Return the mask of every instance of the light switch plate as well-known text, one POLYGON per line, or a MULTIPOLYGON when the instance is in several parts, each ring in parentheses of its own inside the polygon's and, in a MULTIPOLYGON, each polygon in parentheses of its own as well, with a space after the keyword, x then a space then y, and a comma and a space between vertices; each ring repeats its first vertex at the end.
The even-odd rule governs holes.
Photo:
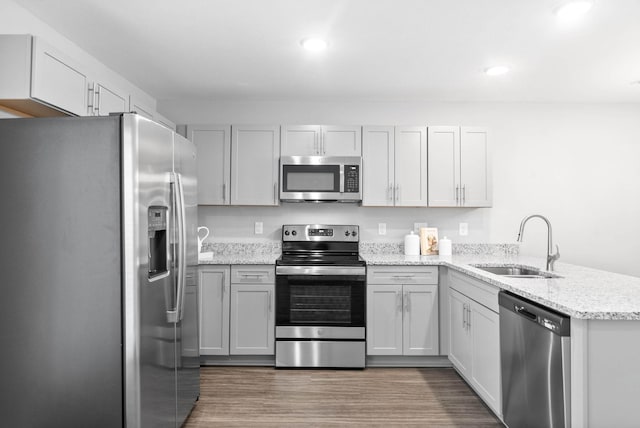
POLYGON ((378 234, 381 235, 386 235, 386 231, 387 231, 386 227, 386 223, 379 223, 378 226, 378 234))
POLYGON ((468 234, 468 223, 459 223, 459 235, 462 236, 467 236, 468 234))
POLYGON ((263 234, 263 222, 255 222, 254 229, 254 233, 257 234, 263 234))

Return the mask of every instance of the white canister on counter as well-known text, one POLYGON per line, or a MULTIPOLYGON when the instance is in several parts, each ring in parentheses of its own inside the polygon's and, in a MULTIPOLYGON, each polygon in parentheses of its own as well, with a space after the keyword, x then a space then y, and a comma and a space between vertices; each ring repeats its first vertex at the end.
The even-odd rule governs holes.
POLYGON ((409 235, 405 235, 404 242, 404 255, 420 255, 420 239, 418 235, 416 235, 412 230, 409 235))
POLYGON ((439 255, 444 256, 448 256, 452 255, 452 241, 445 236, 439 242, 439 255))

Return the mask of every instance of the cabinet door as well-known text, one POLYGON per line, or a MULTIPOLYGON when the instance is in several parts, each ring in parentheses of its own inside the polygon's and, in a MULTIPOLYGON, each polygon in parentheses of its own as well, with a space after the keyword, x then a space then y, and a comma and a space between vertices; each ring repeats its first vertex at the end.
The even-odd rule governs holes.
POLYGON ((499 332, 499 315, 484 306, 472 301, 470 317, 470 329, 472 333, 472 343, 471 380, 476 390, 486 403, 500 416, 502 412, 501 405, 501 374, 499 332))
POLYGON ((231 182, 231 205, 254 205, 273 206, 278 205, 278 170, 280 146, 280 126, 234 126, 232 127, 231 182))
POLYGON ((467 323, 468 315, 469 300, 464 296, 453 289, 449 288, 449 335, 450 333, 449 342, 450 347, 449 354, 449 359, 458 370, 465 376, 469 377, 471 368, 471 338, 467 323))
POLYGON ((389 285, 381 284, 367 285, 367 355, 402 355, 403 332, 402 317, 403 306, 402 295, 402 285, 395 284, 389 285))
POLYGON ((88 81, 86 73, 80 64, 48 45, 38 37, 33 37, 31 96, 60 109, 79 116, 87 115, 88 81))
POLYGON ((274 309, 275 303, 274 284, 232 284, 231 298, 230 343, 230 354, 259 355, 273 355, 275 344, 275 320, 274 309))
POLYGON ((438 285, 403 285, 403 300, 404 304, 403 325, 403 355, 411 356, 430 355, 439 355, 438 328, 438 285))
POLYGON ((231 127, 227 125, 220 126, 204 125, 188 125, 187 130, 187 137, 197 146, 198 205, 228 205, 230 200, 230 192, 231 136, 231 127))
POLYGON ((321 155, 332 156, 361 156, 362 152, 361 126, 323 126, 322 129, 321 155))
POLYGON ((460 194, 460 187, 459 183, 460 173, 460 128, 456 126, 437 126, 428 128, 428 194, 429 206, 434 207, 452 207, 458 205, 460 194))
POLYGON ((488 133, 485 128, 471 127, 462 127, 460 137, 460 183, 462 187, 461 197, 463 206, 472 207, 490 207, 492 202, 491 191, 489 151, 488 142, 488 133))
POLYGON ((427 152, 426 127, 396 127, 395 132, 395 206, 427 206, 428 202, 427 195, 427 152))
POLYGON ((94 83, 92 90, 90 93, 90 109, 89 114, 98 116, 109 115, 110 113, 125 112, 127 111, 128 95, 121 92, 113 86, 106 86, 100 83, 94 83))
POLYGON ((138 99, 134 96, 129 96, 129 111, 134 112, 150 120, 154 120, 154 111, 155 109, 138 99))
POLYGON ((199 291, 200 301, 199 310, 200 332, 200 355, 229 355, 229 306, 230 302, 229 267, 209 267, 199 269, 199 291))
POLYGON ((394 184, 394 127, 390 126, 383 127, 373 126, 365 126, 363 129, 363 139, 362 143, 363 159, 363 197, 362 206, 393 206, 394 184))
POLYGON ((291 125, 283 127, 282 136, 282 143, 280 153, 283 156, 312 156, 321 154, 321 138, 322 128, 318 125, 291 125))

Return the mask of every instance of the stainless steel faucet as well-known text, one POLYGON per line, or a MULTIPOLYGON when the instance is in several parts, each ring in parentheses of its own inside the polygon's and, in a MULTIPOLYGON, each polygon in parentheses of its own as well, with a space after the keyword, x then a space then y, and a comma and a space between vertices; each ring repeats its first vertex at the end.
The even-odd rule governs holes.
POLYGON ((524 233, 524 228, 527 221, 531 219, 536 217, 541 219, 545 221, 547 225, 548 229, 547 253, 546 262, 546 271, 553 271, 555 261, 559 259, 560 255, 559 248, 556 244, 556 252, 557 253, 553 254, 552 232, 552 227, 550 221, 546 217, 537 214, 533 214, 526 217, 521 222, 517 239, 518 242, 522 242, 524 233))

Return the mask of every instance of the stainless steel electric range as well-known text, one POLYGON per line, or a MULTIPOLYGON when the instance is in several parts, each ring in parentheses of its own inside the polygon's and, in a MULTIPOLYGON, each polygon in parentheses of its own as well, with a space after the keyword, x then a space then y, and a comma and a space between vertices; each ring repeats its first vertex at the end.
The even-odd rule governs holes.
POLYGON ((282 256, 276 262, 276 367, 308 367, 365 368, 366 266, 358 251, 359 241, 359 227, 355 225, 311 225, 284 225, 282 229, 282 256))

